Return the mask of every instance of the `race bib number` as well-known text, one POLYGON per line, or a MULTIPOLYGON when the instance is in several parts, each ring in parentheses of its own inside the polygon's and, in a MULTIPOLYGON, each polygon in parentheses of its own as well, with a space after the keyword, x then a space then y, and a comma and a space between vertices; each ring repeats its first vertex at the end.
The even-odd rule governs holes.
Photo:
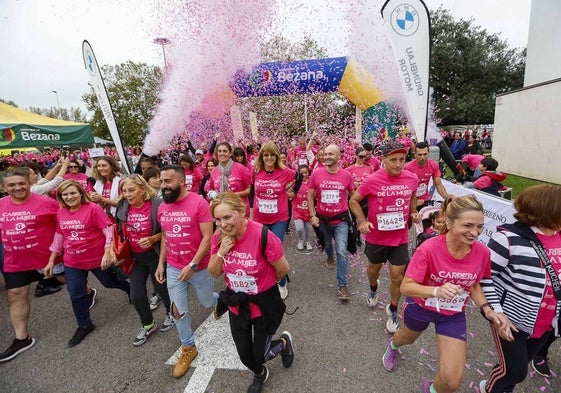
POLYGON ((190 191, 192 189, 193 181, 193 175, 185 175, 185 185, 187 190, 190 191))
POLYGON ((335 190, 322 190, 321 193, 321 202, 327 204, 336 204, 340 202, 340 196, 339 191, 335 190))
POLYGON ((231 288, 234 292, 254 293, 253 294, 257 293, 257 285, 254 276, 244 276, 232 274, 227 274, 230 282, 231 288))
POLYGON ((416 195, 418 196, 422 196, 426 194, 427 193, 428 185, 423 183, 422 183, 418 185, 418 187, 416 195))
POLYGON ((394 212, 392 213, 382 213, 377 215, 378 230, 383 231, 388 231, 400 229, 405 229, 405 223, 403 213, 399 212, 394 212))
POLYGON ((425 301, 425 305, 428 307, 437 308, 437 301, 439 310, 446 310, 454 312, 460 312, 463 308, 466 301, 469 295, 468 291, 456 296, 452 299, 439 299, 435 297, 427 298, 425 301))
POLYGON ((298 164, 301 165, 308 165, 308 160, 305 158, 301 158, 299 159, 298 160, 298 164))
POLYGON ((258 202, 258 209, 260 213, 269 214, 274 214, 278 212, 278 202, 276 199, 270 200, 263 200, 259 199, 258 202))

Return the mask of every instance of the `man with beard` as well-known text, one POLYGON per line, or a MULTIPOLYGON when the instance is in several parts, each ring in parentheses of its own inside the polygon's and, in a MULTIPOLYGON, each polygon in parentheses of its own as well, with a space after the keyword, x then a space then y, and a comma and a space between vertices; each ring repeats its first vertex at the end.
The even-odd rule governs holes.
POLYGON ((326 266, 331 270, 337 266, 337 274, 338 296, 341 301, 348 301, 350 296, 347 286, 347 276, 348 258, 347 254, 348 236, 348 230, 350 223, 350 216, 348 210, 348 197, 353 194, 354 190, 353 180, 351 174, 338 166, 341 153, 337 145, 330 145, 325 148, 325 166, 313 172, 308 182, 308 190, 307 199, 312 225, 319 228, 325 244, 326 266), (335 265, 334 248, 337 256, 337 262, 335 265), (335 247, 333 247, 333 238, 335 242, 335 247))
POLYGON ((180 339, 182 352, 173 372, 174 377, 179 378, 186 373, 191 362, 198 354, 195 344, 189 311, 188 294, 189 287, 193 286, 199 302, 205 307, 215 307, 218 296, 213 290, 214 281, 208 271, 210 242, 213 231, 213 219, 210 212, 208 203, 198 194, 187 191, 184 184, 185 181, 183 167, 175 165, 163 166, 160 176, 162 196, 164 201, 158 208, 157 218, 162 228, 162 237, 159 263, 156 273, 156 279, 162 283, 166 281, 171 303, 171 310, 180 339))

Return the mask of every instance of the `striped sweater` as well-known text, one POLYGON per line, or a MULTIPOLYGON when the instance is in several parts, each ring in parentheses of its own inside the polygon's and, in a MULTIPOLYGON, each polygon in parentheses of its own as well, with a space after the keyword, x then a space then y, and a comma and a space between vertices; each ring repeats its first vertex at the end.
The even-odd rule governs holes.
MULTIPOLYGON (((546 284, 546 270, 529 241, 531 239, 541 244, 532 228, 519 222, 499 226, 487 245, 491 251, 491 278, 484 279, 480 283, 488 301, 496 312, 503 312, 518 329, 531 335, 538 315, 546 284)), ((561 302, 557 301, 556 319, 558 318, 561 302)), ((557 321, 552 321, 552 325, 555 329, 557 335, 557 321)))

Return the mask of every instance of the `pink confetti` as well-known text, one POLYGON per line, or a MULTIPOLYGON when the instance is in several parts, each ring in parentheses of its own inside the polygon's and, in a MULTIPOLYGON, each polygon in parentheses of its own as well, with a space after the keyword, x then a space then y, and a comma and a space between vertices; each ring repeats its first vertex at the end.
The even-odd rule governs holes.
POLYGON ((345 368, 343 368, 343 373, 346 373, 347 371, 347 369, 345 368))
POLYGON ((477 372, 482 376, 486 375, 479 369, 476 369, 477 372))
POLYGON ((547 388, 546 386, 541 386, 540 389, 540 391, 544 392, 547 388))
POLYGON ((494 366, 494 364, 487 362, 485 362, 484 365, 488 367, 490 367, 494 366))
POLYGON ((423 348, 420 349, 420 354, 427 355, 429 355, 429 353, 423 348))

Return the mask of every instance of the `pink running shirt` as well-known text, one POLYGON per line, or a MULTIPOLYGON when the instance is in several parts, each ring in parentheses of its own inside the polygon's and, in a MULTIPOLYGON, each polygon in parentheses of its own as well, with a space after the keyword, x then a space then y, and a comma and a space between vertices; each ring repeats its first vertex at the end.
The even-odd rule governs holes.
POLYGON ((329 173, 324 167, 313 172, 308 182, 309 189, 314 189, 317 203, 316 208, 317 213, 323 216, 331 217, 340 213, 348 209, 348 196, 354 189, 352 177, 349 172, 341 168, 335 173, 329 173))
POLYGON ((255 221, 263 224, 273 224, 277 222, 288 221, 289 217, 288 204, 288 196, 286 187, 291 182, 295 180, 295 171, 287 168, 282 170, 278 168, 270 174, 263 170, 261 170, 255 174, 254 185, 253 218, 255 221))
POLYGON ((152 230, 151 221, 151 213, 152 205, 150 200, 146 200, 142 207, 139 208, 129 205, 127 220, 123 225, 126 229, 129 239, 132 251, 136 253, 142 253, 148 251, 148 249, 140 247, 139 240, 142 238, 150 236, 152 230))
POLYGON ((404 169, 416 174, 419 180, 416 194, 418 199, 421 199, 425 201, 429 200, 431 197, 429 185, 431 178, 441 178, 440 170, 438 164, 434 161, 429 159, 426 165, 422 167, 418 164, 417 160, 410 161, 405 165, 404 169))

